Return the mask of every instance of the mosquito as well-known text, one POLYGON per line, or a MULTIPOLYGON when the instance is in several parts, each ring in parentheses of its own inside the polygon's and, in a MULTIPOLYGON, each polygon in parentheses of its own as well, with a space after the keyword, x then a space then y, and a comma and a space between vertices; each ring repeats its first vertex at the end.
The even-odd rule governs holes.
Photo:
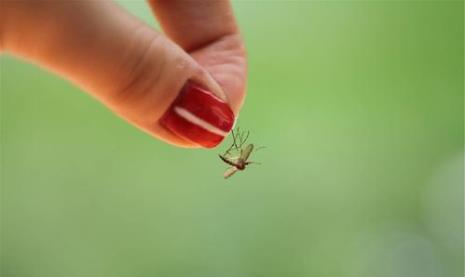
MULTIPOLYGON (((260 163, 249 161, 248 160, 251 154, 254 150, 254 144, 248 144, 244 147, 243 147, 247 140, 249 136, 250 132, 241 132, 238 126, 236 132, 232 131, 233 142, 229 148, 225 151, 223 155, 219 155, 219 158, 224 162, 231 166, 224 172, 224 178, 226 179, 230 177, 238 171, 244 171, 248 165, 253 163, 258 164, 260 163)), ((255 150, 256 151, 265 147, 257 147, 255 150)))

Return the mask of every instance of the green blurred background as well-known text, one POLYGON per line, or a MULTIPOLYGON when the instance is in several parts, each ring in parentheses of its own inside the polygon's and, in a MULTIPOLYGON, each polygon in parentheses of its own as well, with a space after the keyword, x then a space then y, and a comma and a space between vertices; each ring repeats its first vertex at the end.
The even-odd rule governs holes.
MULTIPOLYGON (((248 47, 250 62, 248 97, 240 117, 239 126, 251 130, 251 142, 268 146, 253 158, 263 163, 224 181, 221 177, 225 167, 216 156, 226 145, 214 150, 184 150, 163 144, 125 123, 76 87, 37 67, 8 56, 1 56, 1 277, 122 276, 299 276, 396 277, 463 276, 463 222, 464 56, 463 2, 382 1, 304 2, 237 2, 233 3, 248 47)), ((156 25, 144 1, 120 1, 122 5, 151 25, 156 25)))

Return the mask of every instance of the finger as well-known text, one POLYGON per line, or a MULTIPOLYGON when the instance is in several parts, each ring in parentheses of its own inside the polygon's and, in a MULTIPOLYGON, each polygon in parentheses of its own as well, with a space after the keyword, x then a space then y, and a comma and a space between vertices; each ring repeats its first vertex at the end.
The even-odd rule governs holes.
POLYGON ((168 36, 185 50, 190 51, 197 49, 224 36, 235 34, 238 30, 229 1, 197 1, 175 0, 168 1, 166 0, 149 0, 154 12, 159 20, 161 25, 168 36))
POLYGON ((5 50, 46 67, 67 78, 86 90, 124 118, 150 134, 169 143, 186 147, 212 147, 221 142, 234 120, 234 116, 225 102, 225 96, 219 86, 207 72, 184 51, 162 35, 148 27, 113 3, 108 1, 46 1, 32 0, 24 1, 17 0, 3 2, 4 16, 1 23, 3 43, 5 50), (177 114, 172 104, 188 105, 190 101, 205 101, 197 104, 208 114, 198 115, 198 111, 187 108, 190 117, 177 114), (170 120, 160 121, 161 117, 170 120), (194 97, 200 93, 202 97, 194 97))
POLYGON ((148 0, 163 29, 168 36, 192 55, 194 59, 206 69, 223 88, 233 109, 237 114, 242 104, 245 94, 246 72, 246 65, 245 50, 239 32, 230 2, 223 0, 214 1, 156 0, 148 0))
POLYGON ((189 53, 205 70, 206 70, 211 74, 216 82, 221 86, 228 98, 228 101, 237 115, 242 106, 246 93, 247 62, 246 61, 245 51, 242 40, 239 35, 232 35, 221 38, 213 43, 189 53))

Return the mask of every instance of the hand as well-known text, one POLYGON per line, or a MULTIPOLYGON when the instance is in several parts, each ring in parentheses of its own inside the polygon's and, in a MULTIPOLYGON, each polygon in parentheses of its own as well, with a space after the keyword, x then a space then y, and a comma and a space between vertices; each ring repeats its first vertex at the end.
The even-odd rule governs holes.
POLYGON ((78 1, 20 0, 2 0, 0 19, 0 50, 34 62, 63 76, 90 93, 126 120, 152 135, 166 142, 183 147, 213 147, 219 144, 231 129, 245 96, 246 66, 245 50, 229 2, 223 1, 149 0, 150 4, 164 31, 166 36, 147 26, 111 1, 82 0, 78 1))

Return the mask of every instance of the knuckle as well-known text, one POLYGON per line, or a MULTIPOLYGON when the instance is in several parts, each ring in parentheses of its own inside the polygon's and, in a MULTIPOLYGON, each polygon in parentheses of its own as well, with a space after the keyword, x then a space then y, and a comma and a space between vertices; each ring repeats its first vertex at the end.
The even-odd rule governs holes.
POLYGON ((115 89, 111 94, 111 102, 120 103, 131 104, 135 102, 141 101, 154 91, 161 78, 163 70, 166 65, 166 59, 164 55, 153 55, 161 52, 156 50, 163 46, 163 36, 154 32, 143 26, 138 26, 134 32, 134 42, 132 47, 128 50, 128 54, 125 58, 121 66, 121 74, 117 74, 122 77, 116 81, 115 89))

